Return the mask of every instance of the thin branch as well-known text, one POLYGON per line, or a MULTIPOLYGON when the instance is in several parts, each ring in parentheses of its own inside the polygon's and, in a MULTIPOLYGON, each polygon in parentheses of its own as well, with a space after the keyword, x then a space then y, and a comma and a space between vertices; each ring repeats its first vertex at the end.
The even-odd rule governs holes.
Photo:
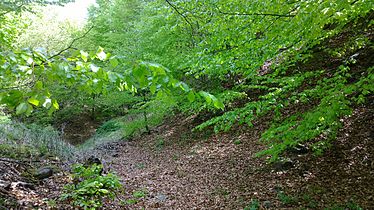
POLYGON ((49 57, 48 60, 49 60, 60 55, 66 51, 72 48, 74 43, 80 39, 84 38, 94 27, 95 26, 91 26, 83 35, 72 40, 72 41, 68 46, 57 53, 49 57))
POLYGON ((281 14, 264 13, 235 13, 221 12, 220 10, 220 13, 225 15, 242 16, 265 16, 282 17, 295 17, 295 15, 281 14))
POLYGON ((191 29, 191 36, 193 37, 195 29, 194 28, 192 24, 188 18, 178 10, 179 9, 168 0, 164 0, 181 16, 186 22, 187 22, 191 29))
POLYGON ((0 14, 0 16, 3 16, 7 14, 18 10, 22 8, 25 4, 23 2, 22 4, 18 6, 14 9, 11 9, 0 14))
POLYGON ((287 17, 287 18, 291 17, 295 17, 296 15, 287 14, 283 14, 267 13, 246 13, 230 12, 224 12, 222 11, 217 7, 218 12, 225 15, 240 16, 264 16, 281 17, 287 17))

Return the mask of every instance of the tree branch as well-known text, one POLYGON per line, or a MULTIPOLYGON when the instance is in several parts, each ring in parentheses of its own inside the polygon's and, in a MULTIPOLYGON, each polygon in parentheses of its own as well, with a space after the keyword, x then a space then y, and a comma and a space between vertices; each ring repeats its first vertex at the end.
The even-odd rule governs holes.
POLYGON ((194 34, 195 29, 194 28, 190 20, 178 10, 179 9, 168 0, 164 0, 181 16, 186 22, 187 22, 191 29, 191 36, 195 35, 194 34))
POLYGON ((222 11, 217 7, 218 12, 225 15, 240 16, 264 16, 281 17, 287 17, 287 18, 291 17, 295 17, 296 15, 287 14, 283 14, 267 13, 246 13, 230 12, 224 12, 222 11))
POLYGON ((72 40, 72 42, 65 48, 61 50, 57 53, 49 57, 48 60, 49 60, 60 55, 64 52, 72 48, 74 43, 80 39, 84 38, 94 27, 95 26, 91 26, 83 35, 72 40))
POLYGON ((0 16, 3 16, 7 14, 21 9, 25 4, 23 2, 22 4, 18 6, 14 9, 11 9, 0 14, 0 16))

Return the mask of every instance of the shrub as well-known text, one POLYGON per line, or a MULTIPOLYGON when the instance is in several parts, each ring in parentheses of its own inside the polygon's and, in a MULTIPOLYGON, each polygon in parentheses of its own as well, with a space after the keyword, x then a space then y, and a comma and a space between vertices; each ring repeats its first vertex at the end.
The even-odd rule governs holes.
POLYGON ((116 131, 120 129, 121 127, 120 123, 112 120, 110 121, 108 121, 102 125, 102 126, 97 129, 96 133, 99 134, 104 134, 116 131))
POLYGON ((102 201, 107 198, 114 199, 116 190, 118 190, 121 186, 119 179, 117 176, 111 173, 104 175, 101 174, 102 170, 102 165, 95 164, 89 167, 86 167, 80 164, 78 164, 73 166, 73 173, 72 177, 74 181, 79 183, 68 184, 64 188, 64 192, 61 196, 61 200, 67 200, 71 202, 75 207, 81 207, 85 209, 94 209, 102 207, 102 201))

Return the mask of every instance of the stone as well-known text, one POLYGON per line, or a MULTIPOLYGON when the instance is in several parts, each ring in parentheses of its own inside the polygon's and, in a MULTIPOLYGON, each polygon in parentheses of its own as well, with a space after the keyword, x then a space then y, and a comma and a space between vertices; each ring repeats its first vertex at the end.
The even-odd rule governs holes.
POLYGON ((167 196, 163 194, 159 194, 155 196, 155 197, 158 203, 159 202, 165 202, 167 200, 167 196))
POLYGON ((264 201, 263 203, 263 207, 266 209, 270 209, 272 206, 272 205, 271 201, 264 201))
POLYGON ((11 183, 6 181, 0 180, 0 188, 4 189, 8 191, 9 191, 11 187, 11 183))
POLYGON ((100 165, 102 165, 102 163, 99 158, 98 158, 94 156, 91 156, 86 160, 84 165, 86 166, 90 166, 95 164, 100 165))
POLYGON ((18 188, 16 187, 21 188, 27 189, 26 188, 28 189, 35 190, 36 190, 35 186, 32 184, 24 182, 14 182, 13 184, 12 182, 13 188, 18 188))
POLYGON ((35 172, 34 177, 38 178, 39 179, 43 179, 51 177, 54 173, 54 171, 52 167, 43 167, 41 168, 40 168, 35 172))
POLYGON ((282 160, 277 162, 273 164, 274 169, 277 171, 286 171, 294 167, 294 162, 292 160, 286 159, 287 160, 282 160))
POLYGON ((305 145, 299 144, 294 147, 289 149, 290 152, 294 154, 299 155, 307 154, 309 151, 309 150, 305 145))

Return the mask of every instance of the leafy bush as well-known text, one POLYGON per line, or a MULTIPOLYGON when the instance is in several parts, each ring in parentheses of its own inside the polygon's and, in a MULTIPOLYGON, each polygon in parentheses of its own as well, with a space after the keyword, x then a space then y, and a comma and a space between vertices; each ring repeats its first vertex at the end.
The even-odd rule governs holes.
POLYGON ((78 183, 73 184, 69 184, 64 187, 65 191, 61 196, 61 200, 65 200, 70 201, 73 205, 77 207, 81 207, 85 209, 94 209, 102 207, 103 199, 107 198, 112 199, 115 197, 115 193, 121 186, 119 179, 117 176, 111 173, 104 175, 101 174, 102 170, 102 165, 95 164, 89 167, 78 164, 73 167, 73 175, 72 177, 74 181, 78 181, 78 183))
MULTIPOLYGON (((201 98, 192 102, 186 103, 184 97, 180 96, 181 97, 176 97, 179 104, 178 109, 180 111, 187 114, 194 114, 201 113, 204 111, 218 112, 220 110, 218 110, 206 103, 205 99, 201 98)), ((247 96, 244 92, 240 92, 229 90, 227 90, 223 92, 219 92, 216 90, 212 90, 217 97, 218 98, 229 108, 235 104, 235 102, 243 100, 247 100, 247 96)))
POLYGON ((349 66, 342 65, 335 69, 333 76, 330 72, 320 71, 308 72, 278 79, 274 78, 262 81, 262 85, 267 84, 267 93, 259 97, 259 100, 247 102, 244 107, 236 108, 201 124, 195 128, 201 130, 208 127, 213 126, 215 131, 217 132, 230 130, 235 124, 246 124, 251 127, 253 126, 252 122, 267 114, 272 114, 273 118, 273 122, 269 129, 264 132, 261 140, 268 144, 270 148, 257 154, 260 156, 265 155, 271 156, 270 162, 278 159, 279 155, 287 149, 301 143, 321 137, 312 147, 318 155, 328 147, 329 142, 335 138, 341 125, 340 119, 350 114, 352 110, 352 105, 363 103, 368 95, 374 91, 373 80, 374 79, 373 68, 368 68, 359 79, 352 80, 352 72, 349 66), (307 103, 313 106, 313 102, 318 105, 302 113, 291 113, 287 116, 284 110, 303 105, 307 107, 307 103))

